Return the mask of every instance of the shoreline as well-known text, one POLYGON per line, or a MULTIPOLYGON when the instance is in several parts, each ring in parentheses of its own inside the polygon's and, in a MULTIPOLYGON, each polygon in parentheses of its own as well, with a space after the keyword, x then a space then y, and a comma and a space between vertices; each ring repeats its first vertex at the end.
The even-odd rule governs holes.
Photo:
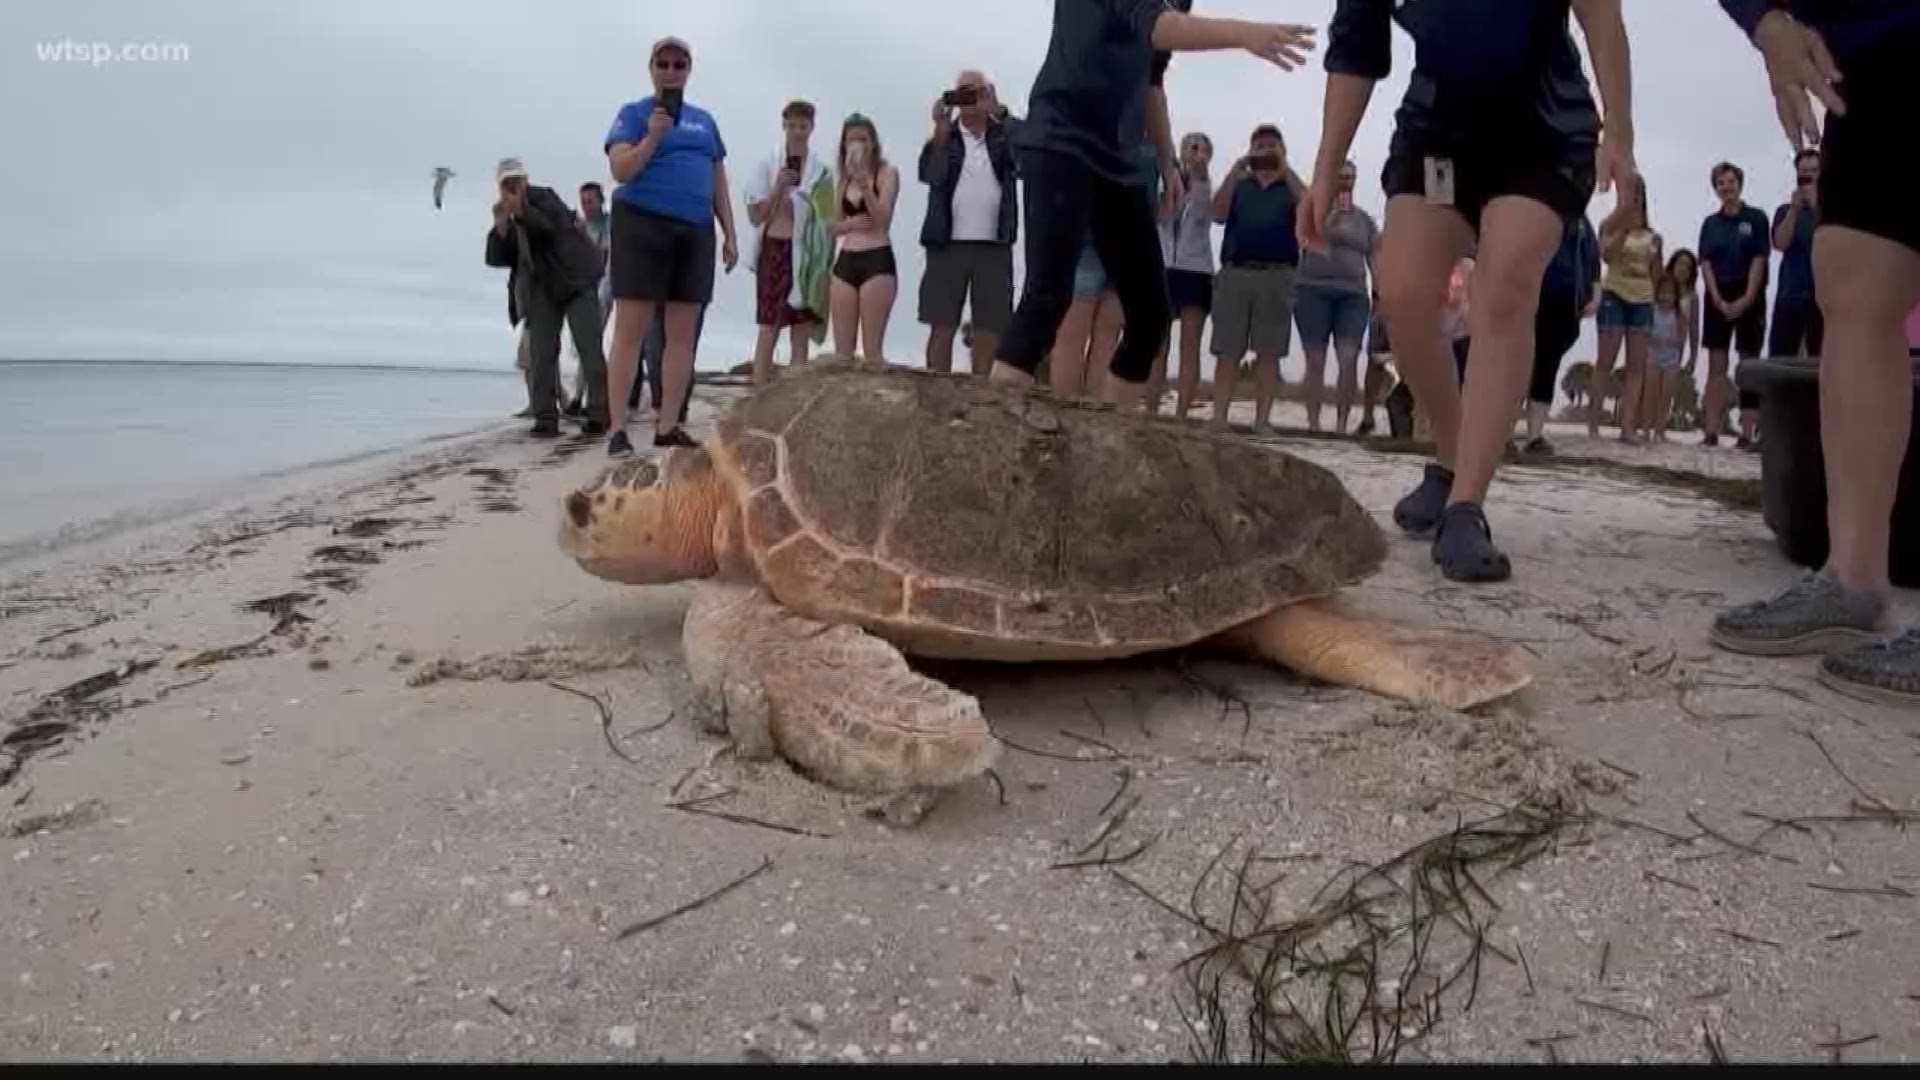
MULTIPOLYGON (((1713 611, 1791 578, 1759 516, 1684 487, 1570 463, 1517 462, 1495 485, 1496 526, 1517 567, 1512 583, 1469 590, 1440 581, 1422 544, 1392 536, 1387 567, 1351 593, 1359 607, 1410 625, 1455 626, 1527 644, 1537 685, 1471 717, 1303 683, 1282 671, 1199 655, 1097 665, 931 665, 1013 740, 992 782, 954 790, 916 830, 891 831, 776 763, 738 762, 685 719, 679 627, 690 587, 626 588, 588 577, 556 550, 560 495, 607 464, 599 440, 529 441, 516 423, 294 478, 273 493, 0 571, 0 739, 17 769, 0 790, 0 1060, 1171 1060, 1210 1056, 1185 1022, 1199 1018, 1244 1058, 1248 989, 1232 975, 1197 1001, 1187 975, 1227 923, 1240 938, 1316 912, 1346 866, 1441 858, 1485 895, 1455 895, 1474 938, 1430 920, 1432 950, 1416 965, 1380 942, 1409 993, 1377 979, 1343 983, 1348 1003, 1436 995, 1441 1021, 1395 1054, 1404 1061, 1702 1061, 1710 1041, 1735 1060, 1920 1059, 1910 944, 1920 936, 1920 724, 1825 693, 1807 663, 1731 657, 1703 642, 1713 611), (1501 830, 1522 836, 1526 859, 1508 868, 1457 851, 1501 830)), ((1418 464, 1404 453, 1283 434, 1271 443, 1332 468, 1382 523, 1418 464)), ((1327 973, 1276 957, 1286 987, 1311 1013, 1325 997, 1327 973)), ((732 391, 701 387, 688 426, 702 436, 732 391)), ((1383 916, 1420 920, 1383 893, 1383 916)), ((1685 471, 1684 448, 1649 464, 1685 471)))

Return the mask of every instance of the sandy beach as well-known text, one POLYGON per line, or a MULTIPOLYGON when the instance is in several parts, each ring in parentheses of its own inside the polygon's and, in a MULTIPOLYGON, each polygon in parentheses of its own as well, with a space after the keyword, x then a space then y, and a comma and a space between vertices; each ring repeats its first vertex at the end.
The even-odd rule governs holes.
MULTIPOLYGON (((0 1057, 9 1060, 1229 1060, 1910 1061, 1920 1057, 1920 721, 1829 694, 1806 659, 1764 663, 1714 651, 1704 633, 1715 610, 1791 578, 1752 502, 1757 458, 1693 445, 1632 449, 1553 428, 1562 458, 1513 465, 1494 489, 1490 519, 1517 572, 1507 585, 1462 588, 1441 580, 1423 544, 1394 537, 1389 567, 1354 593, 1365 609, 1415 624, 1469 627, 1531 649, 1537 685, 1473 716, 1411 707, 1200 654, 1082 667, 941 666, 936 673, 974 695, 1010 747, 993 780, 956 790, 916 829, 896 832, 777 765, 739 763, 674 711, 684 679, 678 633, 690 588, 628 589, 586 576, 555 545, 559 497, 605 464, 598 444, 528 442, 516 424, 360 466, 253 505, 103 542, 0 572, 0 1057), (1359 1023, 1343 1051, 1313 1035, 1331 1000, 1359 1023)), ((1347 441, 1279 437, 1271 442, 1335 469, 1385 527, 1419 458, 1347 441)), ((695 432, 738 390, 702 388, 695 432)))

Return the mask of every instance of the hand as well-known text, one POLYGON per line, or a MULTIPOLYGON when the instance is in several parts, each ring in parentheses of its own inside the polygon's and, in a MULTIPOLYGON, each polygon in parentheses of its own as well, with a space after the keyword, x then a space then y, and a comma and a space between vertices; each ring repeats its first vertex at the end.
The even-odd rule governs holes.
POLYGON ((783 168, 778 173, 776 184, 777 193, 782 195, 798 187, 800 180, 799 174, 794 170, 783 168))
POLYGON ((944 134, 951 129, 953 121, 953 110, 943 102, 944 93, 942 98, 936 98, 933 106, 932 115, 934 126, 937 133, 944 134))
POLYGON ((1162 166, 1161 173, 1162 188, 1160 202, 1160 216, 1163 220, 1172 218, 1178 211, 1186 195, 1183 176, 1176 162, 1168 162, 1162 166))
POLYGON ((1315 28, 1308 26, 1280 24, 1250 23, 1245 26, 1241 48, 1288 71, 1305 63, 1305 53, 1314 49, 1315 28))
POLYGON ((1599 304, 1598 296, 1590 299, 1584 307, 1582 313, 1582 319, 1592 319, 1597 315, 1599 304))
POLYGON ((1316 170, 1316 179, 1308 188, 1296 211, 1296 235, 1300 245, 1312 251, 1323 253, 1329 251, 1324 229, 1335 201, 1335 193, 1331 179, 1325 179, 1328 170, 1316 170))
POLYGON ((656 107, 649 117, 647 129, 647 137, 656 140, 665 132, 674 126, 674 121, 671 115, 663 108, 656 107))
POLYGON ((725 270, 730 273, 735 267, 738 261, 738 251, 735 239, 730 233, 723 238, 722 249, 722 259, 725 270))
POLYGON ((525 200, 524 189, 502 192, 500 205, 508 219, 518 218, 524 212, 525 200))
POLYGON ((1604 129, 1596 157, 1596 190, 1602 193, 1609 191, 1617 182, 1620 186, 1622 200, 1637 172, 1634 148, 1634 135, 1630 124, 1617 122, 1610 119, 1604 129))
POLYGON ((1756 26, 1752 40, 1763 55, 1778 118, 1791 146, 1796 150, 1819 144, 1821 134, 1808 97, 1817 97, 1831 114, 1844 115, 1847 108, 1833 85, 1842 79, 1821 34, 1803 25, 1782 10, 1769 11, 1756 26))

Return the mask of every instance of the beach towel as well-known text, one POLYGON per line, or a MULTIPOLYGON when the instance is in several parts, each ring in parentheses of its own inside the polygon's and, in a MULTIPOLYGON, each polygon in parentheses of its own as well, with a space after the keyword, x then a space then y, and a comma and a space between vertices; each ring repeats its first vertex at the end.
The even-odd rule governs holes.
MULTIPOLYGON (((810 338, 817 344, 825 340, 831 281, 830 274, 834 240, 831 229, 834 189, 832 174, 809 148, 801 170, 802 184, 789 195, 794 222, 793 284, 787 301, 792 308, 810 311, 821 317, 809 325, 810 338)), ((762 159, 747 177, 742 193, 748 203, 766 200, 785 161, 784 148, 778 148, 762 159)), ((755 267, 766 227, 765 223, 749 232, 741 257, 743 265, 755 267)))

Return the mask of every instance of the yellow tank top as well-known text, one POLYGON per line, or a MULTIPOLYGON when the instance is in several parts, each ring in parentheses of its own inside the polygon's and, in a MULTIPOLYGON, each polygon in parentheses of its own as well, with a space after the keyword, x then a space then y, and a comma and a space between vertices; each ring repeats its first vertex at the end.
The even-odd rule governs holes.
POLYGON ((1649 304, 1653 302, 1655 289, 1651 266, 1656 233, 1647 229, 1638 229, 1627 234, 1617 255, 1607 262, 1603 288, 1629 304, 1649 304))

